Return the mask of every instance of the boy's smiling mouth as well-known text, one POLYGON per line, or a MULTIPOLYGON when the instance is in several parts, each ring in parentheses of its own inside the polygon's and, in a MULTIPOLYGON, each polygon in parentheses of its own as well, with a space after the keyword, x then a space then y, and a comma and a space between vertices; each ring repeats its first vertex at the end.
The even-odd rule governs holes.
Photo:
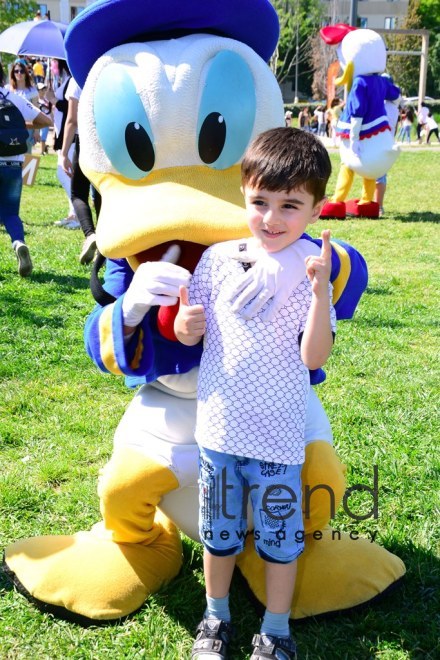
POLYGON ((278 236, 284 233, 284 231, 280 230, 276 231, 274 230, 264 229, 262 230, 265 235, 272 236, 278 236))

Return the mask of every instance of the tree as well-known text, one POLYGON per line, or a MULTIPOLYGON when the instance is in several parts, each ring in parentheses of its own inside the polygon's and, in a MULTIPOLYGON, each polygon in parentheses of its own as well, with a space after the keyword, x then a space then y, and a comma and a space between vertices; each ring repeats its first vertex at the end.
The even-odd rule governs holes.
MULTIPOLYGON (((313 97, 317 99, 326 99, 328 94, 327 83, 329 67, 333 62, 337 61, 337 52, 335 47, 330 46, 325 43, 318 32, 313 39, 311 51, 311 62, 314 72, 312 87, 313 97)), ((339 91, 339 95, 344 92, 339 91)))
POLYGON ((420 0, 418 11, 421 21, 423 27, 438 34, 440 30, 440 0, 420 0))
MULTIPOLYGON (((389 55, 387 59, 387 70, 393 77, 394 81, 400 86, 403 95, 410 96, 416 95, 418 91, 420 64, 420 57, 413 55, 389 55)), ((388 34, 383 36, 389 50, 406 51, 413 52, 420 51, 421 45, 421 40, 420 36, 388 34)), ((409 2, 407 15, 403 23, 400 27, 404 29, 422 29, 421 20, 418 12, 420 4, 420 0, 410 0, 409 2)))
MULTIPOLYGON (((436 97, 440 96, 439 76, 440 72, 440 0, 410 0, 407 15, 401 27, 405 29, 427 29, 430 33, 428 60, 428 72, 426 93, 431 96, 436 97)), ((418 95, 420 61, 419 57, 411 55, 389 55, 387 63, 387 68, 406 96, 414 96, 418 95)), ((384 35, 389 50, 414 51, 420 51, 421 43, 421 38, 416 36, 396 35, 384 35)))
POLYGON ((310 95, 313 72, 310 60, 310 56, 313 40, 319 29, 323 13, 323 7, 320 0, 271 0, 276 10, 280 21, 280 38, 277 50, 271 64, 277 79, 280 84, 294 77, 297 63, 298 65, 298 88, 308 96, 310 95))
POLYGON ((23 21, 32 20, 36 12, 39 8, 39 5, 31 0, 22 0, 19 2, 14 2, 7 0, 1 0, 0 5, 0 32, 2 32, 13 24, 23 21))
POLYGON ((427 94, 436 98, 440 98, 440 0, 420 0, 420 4, 418 9, 418 13, 420 17, 422 27, 430 31, 430 39, 428 61, 427 94))
POLYGON ((429 51, 428 66, 427 89, 427 94, 437 99, 440 98, 440 33, 435 35, 430 41, 429 51))

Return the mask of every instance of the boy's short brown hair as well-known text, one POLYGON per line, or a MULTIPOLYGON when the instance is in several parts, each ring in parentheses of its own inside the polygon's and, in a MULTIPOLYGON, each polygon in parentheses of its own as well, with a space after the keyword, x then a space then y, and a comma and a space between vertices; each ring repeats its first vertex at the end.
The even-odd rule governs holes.
POLYGON ((327 151, 321 141, 312 134, 303 130, 287 127, 280 127, 265 131, 255 138, 248 148, 244 156, 241 167, 242 187, 248 186, 266 189, 272 191, 288 191, 302 188, 313 195, 315 204, 325 197, 326 186, 331 173, 331 162, 327 151))

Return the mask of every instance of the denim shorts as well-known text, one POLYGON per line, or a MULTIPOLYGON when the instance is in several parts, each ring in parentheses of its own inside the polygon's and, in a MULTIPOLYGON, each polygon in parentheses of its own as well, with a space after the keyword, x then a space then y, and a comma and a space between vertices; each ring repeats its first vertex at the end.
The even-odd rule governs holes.
POLYGON ((289 563, 295 560, 304 550, 304 532, 301 503, 301 473, 302 465, 286 465, 226 454, 200 447, 199 486, 199 532, 202 543, 211 554, 218 556, 226 556, 238 554, 243 550, 247 534, 247 502, 250 497, 254 519, 254 539, 256 551, 262 559, 275 563, 289 563))

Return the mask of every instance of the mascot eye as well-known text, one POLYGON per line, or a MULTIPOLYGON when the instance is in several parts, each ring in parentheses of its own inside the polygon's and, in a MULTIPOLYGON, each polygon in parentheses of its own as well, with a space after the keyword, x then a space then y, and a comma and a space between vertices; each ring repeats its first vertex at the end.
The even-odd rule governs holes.
POLYGON ((102 72, 97 82, 94 99, 94 115, 98 137, 105 152, 115 169, 125 177, 136 180, 145 177, 154 167, 155 155, 151 129, 149 121, 132 79, 125 66, 118 64, 111 64, 102 72))
POLYGON ((199 154, 204 163, 211 164, 215 162, 220 156, 224 147, 226 139, 226 127, 224 117, 216 111, 208 115, 202 125, 199 134, 199 154))
POLYGON ((135 165, 144 172, 148 172, 154 167, 154 149, 150 137, 144 128, 136 122, 130 122, 125 129, 125 141, 128 152, 135 165))
POLYGON ((256 104, 255 85, 251 71, 242 57, 235 53, 228 51, 223 51, 215 56, 209 64, 200 104, 198 122, 198 150, 201 161, 215 169, 226 169, 239 162, 248 144, 254 125, 256 110, 256 104))

